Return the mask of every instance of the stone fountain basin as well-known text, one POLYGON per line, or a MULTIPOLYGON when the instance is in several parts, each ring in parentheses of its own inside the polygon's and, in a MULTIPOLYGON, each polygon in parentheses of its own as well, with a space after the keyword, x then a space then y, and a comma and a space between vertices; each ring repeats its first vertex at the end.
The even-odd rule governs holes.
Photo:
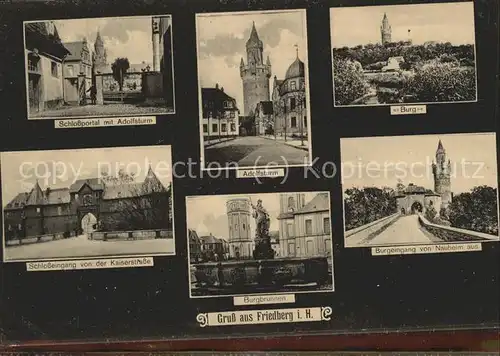
POLYGON ((332 282, 329 273, 328 257, 298 257, 296 258, 279 258, 268 260, 233 260, 227 261, 198 263, 192 264, 195 287, 202 288, 231 289, 237 288, 260 287, 279 287, 287 285, 307 285, 322 286, 332 282))

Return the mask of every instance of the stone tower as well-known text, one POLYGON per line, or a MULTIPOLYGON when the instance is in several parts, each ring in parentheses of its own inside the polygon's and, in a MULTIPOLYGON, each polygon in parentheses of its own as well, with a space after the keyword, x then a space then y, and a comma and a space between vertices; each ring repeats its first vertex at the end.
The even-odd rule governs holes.
POLYGON ((441 196, 441 207, 447 208, 450 203, 452 199, 451 188, 451 182, 450 178, 451 172, 451 161, 446 159, 446 152, 442 144, 441 140, 439 140, 438 147, 436 153, 436 162, 432 164, 434 179, 434 191, 441 196))
POLYGON ((391 36, 392 30, 387 17, 386 13, 384 13, 384 15, 380 29, 381 33, 381 39, 382 45, 384 45, 391 42, 391 36))
POLYGON ((261 101, 270 101, 270 95, 269 80, 271 76, 271 63, 268 56, 265 64, 263 58, 263 42, 260 40, 255 27, 255 23, 253 23, 250 36, 246 43, 247 63, 241 58, 240 67, 240 75, 242 79, 243 85, 244 111, 244 116, 252 116, 257 104, 261 101))
POLYGON ((98 30, 94 46, 94 57, 93 55, 94 63, 94 69, 96 73, 101 72, 101 73, 105 71, 107 67, 107 55, 105 47, 99 31, 98 30))
POLYGON ((229 252, 231 257, 234 258, 241 257, 239 258, 251 257, 253 253, 254 245, 250 227, 251 211, 250 201, 246 198, 234 198, 236 199, 231 199, 226 202, 229 232, 229 252))

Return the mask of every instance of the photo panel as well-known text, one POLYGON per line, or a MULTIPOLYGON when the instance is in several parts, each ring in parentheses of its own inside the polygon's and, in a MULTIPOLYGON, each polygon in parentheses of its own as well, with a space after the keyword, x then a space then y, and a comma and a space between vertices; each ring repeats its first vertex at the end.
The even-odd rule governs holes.
POLYGON ((190 298, 198 298, 244 296, 258 294, 267 294, 330 292, 334 291, 333 262, 333 249, 331 227, 330 192, 316 192, 262 193, 220 195, 192 196, 186 197, 188 247, 190 279, 190 298))
POLYGON ((196 14, 196 36, 198 68, 200 141, 202 169, 231 169, 246 168, 308 166, 312 163, 310 121, 306 10, 293 10, 260 11, 196 14))
MULTIPOLYGON (((494 242, 499 241, 498 178, 496 133, 470 133, 464 134, 453 134, 347 138, 341 139, 342 172, 342 183, 344 210, 345 247, 408 247, 413 249, 415 245, 423 245, 494 242)), ((441 247, 437 252, 453 249, 466 250, 463 245, 441 247)))
POLYGON ((155 15, 151 16, 115 17, 30 21, 23 22, 27 108, 28 119, 55 119, 166 115, 175 113, 174 73, 173 64, 172 19, 171 15, 155 15))
POLYGON ((451 2, 376 6, 336 7, 330 9, 331 47, 332 45, 334 103, 335 107, 349 107, 424 104, 445 104, 467 102, 477 102, 477 77, 474 8, 473 0, 465 2, 451 2))
POLYGON ((0 153, 1 167, 4 262, 37 261, 53 260, 175 255, 174 223, 171 150, 171 146, 140 146, 104 148, 61 150, 5 152, 0 153))

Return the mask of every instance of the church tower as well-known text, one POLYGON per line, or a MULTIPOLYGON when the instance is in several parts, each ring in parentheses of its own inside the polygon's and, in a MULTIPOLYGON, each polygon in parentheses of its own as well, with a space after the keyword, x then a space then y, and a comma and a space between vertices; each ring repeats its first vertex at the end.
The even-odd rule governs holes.
POLYGON ((288 214, 296 212, 305 206, 305 195, 302 193, 281 193, 280 196, 280 214, 288 214))
POLYGON ((446 159, 446 152, 442 144, 441 140, 439 140, 438 147, 436 153, 436 162, 432 164, 434 179, 434 191, 441 196, 441 207, 447 208, 450 203, 452 199, 451 188, 451 182, 450 178, 451 172, 451 161, 446 159))
POLYGON ((382 45, 384 45, 391 42, 391 36, 392 30, 387 17, 386 13, 384 13, 384 15, 380 29, 381 33, 381 39, 382 45))
POLYGON ((264 64, 263 55, 263 43, 259 38, 257 31, 255 27, 255 23, 253 23, 250 36, 246 44, 247 60, 246 65, 242 57, 240 64, 240 74, 243 84, 244 116, 251 116, 257 105, 260 101, 270 101, 270 95, 269 80, 271 76, 271 64, 269 56, 264 64))
POLYGON ((107 67, 107 54, 104 45, 103 41, 100 35, 100 33, 98 30, 94 46, 94 57, 93 55, 94 63, 94 69, 96 73, 101 72, 101 73, 105 71, 107 67))

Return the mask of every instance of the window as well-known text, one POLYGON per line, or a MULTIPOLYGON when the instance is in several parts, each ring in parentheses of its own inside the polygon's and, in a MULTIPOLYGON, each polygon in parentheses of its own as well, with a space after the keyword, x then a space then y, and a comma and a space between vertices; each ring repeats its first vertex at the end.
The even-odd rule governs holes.
POLYGON ((290 81, 290 90, 296 90, 296 82, 294 81, 290 81))
POLYGON ((329 234, 330 234, 330 219, 329 217, 325 217, 323 220, 323 229, 324 233, 329 234))
POLYGON ((229 107, 229 103, 227 101, 223 101, 223 106, 224 108, 228 108, 229 107))
POLYGON ((294 197, 289 197, 288 200, 288 206, 289 210, 290 208, 294 208, 295 202, 294 197))
POLYGON ((291 120, 291 126, 292 128, 296 128, 297 126, 297 122, 296 117, 292 117, 291 120))
POLYGON ((58 64, 55 62, 51 61, 51 70, 52 76, 57 78, 59 76, 58 69, 58 64))
POLYGON ((74 69, 73 65, 67 65, 68 76, 74 76, 74 69))
POLYGON ((218 130, 218 126, 215 122, 213 125, 212 123, 212 130, 213 132, 217 132, 218 130))
POLYGON ((236 112, 232 111, 230 113, 230 118, 235 118, 235 113, 236 112))
POLYGON ((79 194, 75 194, 75 199, 78 199, 79 196, 77 195, 79 194))
POLYGON ((304 116, 304 122, 303 120, 304 126, 306 129, 307 127, 307 118, 308 117, 304 116))
POLYGON ((242 225, 243 229, 244 231, 246 227, 244 223, 242 225))
POLYGON ((58 215, 62 215, 62 208, 60 207, 56 208, 58 209, 58 215))
POLYGON ((236 132, 236 125, 233 123, 230 124, 231 132, 236 132))
POLYGON ((328 254, 332 253, 331 252, 332 247, 331 244, 331 240, 329 239, 325 239, 324 242, 325 252, 328 254))
POLYGON ((41 212, 41 209, 40 208, 36 208, 36 212, 39 213, 41 212))
POLYGON ((290 98, 290 110, 294 110, 296 107, 296 99, 294 98, 290 98))
POLYGON ((206 133, 208 132, 208 125, 207 124, 203 124, 203 132, 206 133))
POLYGON ((221 126, 221 130, 222 132, 226 132, 227 130, 227 125, 226 123, 222 123, 221 126))
POLYGON ((39 59, 31 57, 29 57, 28 60, 28 70, 31 71, 38 72, 39 70, 39 59))
POLYGON ((312 220, 310 219, 306 219, 305 222, 305 232, 307 236, 312 235, 312 220))
POLYGON ((293 237, 294 235, 293 227, 293 223, 289 222, 288 224, 287 222, 287 237, 293 237))
POLYGON ((288 254, 292 256, 296 255, 295 254, 295 244, 293 243, 289 243, 288 246, 288 254))
POLYGON ((314 255, 313 241, 312 240, 308 240, 306 244, 306 255, 311 256, 309 255, 314 255))
POLYGON ((213 113, 210 111, 208 111, 208 118, 213 118, 213 113))

